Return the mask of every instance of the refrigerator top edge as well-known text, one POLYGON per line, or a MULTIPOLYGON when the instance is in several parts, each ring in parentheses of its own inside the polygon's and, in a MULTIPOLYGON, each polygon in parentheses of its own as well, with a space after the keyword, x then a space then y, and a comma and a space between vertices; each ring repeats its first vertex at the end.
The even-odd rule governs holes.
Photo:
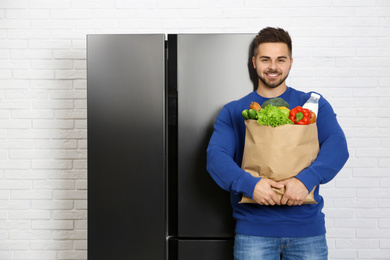
POLYGON ((87 38, 93 36, 113 36, 118 35, 116 36, 125 35, 160 35, 165 37, 166 38, 171 35, 175 35, 182 36, 180 35, 204 36, 209 36, 216 35, 214 36, 231 35, 243 35, 254 36, 258 34, 256 33, 209 33, 205 32, 207 33, 106 33, 98 34, 100 33, 92 34, 87 34, 86 36, 87 38))

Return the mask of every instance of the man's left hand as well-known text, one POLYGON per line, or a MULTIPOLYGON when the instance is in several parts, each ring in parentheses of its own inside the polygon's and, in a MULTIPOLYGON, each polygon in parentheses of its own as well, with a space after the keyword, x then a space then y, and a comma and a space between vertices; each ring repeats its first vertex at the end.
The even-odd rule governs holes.
POLYGON ((285 192, 281 200, 281 204, 284 205, 294 206, 298 205, 302 205, 305 199, 309 193, 308 189, 306 187, 301 181, 294 177, 287 179, 279 182, 277 183, 282 183, 285 187, 285 192))

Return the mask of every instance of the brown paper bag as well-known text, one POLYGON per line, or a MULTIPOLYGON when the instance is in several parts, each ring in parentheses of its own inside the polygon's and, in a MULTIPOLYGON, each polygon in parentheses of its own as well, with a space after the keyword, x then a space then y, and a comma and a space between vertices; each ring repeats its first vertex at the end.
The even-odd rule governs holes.
MULTIPOLYGON (((256 120, 245 120, 246 130, 244 153, 241 168, 249 173, 253 176, 271 179, 275 181, 280 181, 295 176, 304 169, 308 167, 317 157, 319 150, 319 146, 317 128, 316 124, 304 125, 286 125, 275 127, 259 125, 256 120)), ((314 193, 315 187, 305 199, 303 204, 318 204, 314 199, 314 193)), ((247 197, 243 196, 240 203, 256 203, 255 201, 247 197)), ((273 188, 280 199, 284 193, 284 189, 279 189, 273 188)))

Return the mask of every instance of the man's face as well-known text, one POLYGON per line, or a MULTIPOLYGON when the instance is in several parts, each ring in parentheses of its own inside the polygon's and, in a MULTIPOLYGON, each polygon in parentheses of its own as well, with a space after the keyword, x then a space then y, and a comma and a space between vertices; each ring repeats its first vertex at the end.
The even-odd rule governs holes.
POLYGON ((289 53, 288 49, 287 44, 283 43, 263 43, 258 46, 258 51, 257 55, 252 58, 253 65, 256 70, 258 77, 261 82, 258 83, 263 85, 268 88, 275 88, 281 85, 286 85, 285 81, 288 76, 293 60, 289 53))

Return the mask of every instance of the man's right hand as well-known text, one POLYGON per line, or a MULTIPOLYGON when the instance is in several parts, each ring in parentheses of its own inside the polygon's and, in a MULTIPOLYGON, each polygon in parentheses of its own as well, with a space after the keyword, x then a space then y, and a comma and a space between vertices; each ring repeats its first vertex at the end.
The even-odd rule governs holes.
POLYGON ((278 183, 272 180, 263 178, 256 184, 253 195, 253 200, 257 202, 258 204, 263 205, 280 205, 280 200, 276 194, 272 189, 272 187, 277 188, 284 188, 283 184, 278 183))

